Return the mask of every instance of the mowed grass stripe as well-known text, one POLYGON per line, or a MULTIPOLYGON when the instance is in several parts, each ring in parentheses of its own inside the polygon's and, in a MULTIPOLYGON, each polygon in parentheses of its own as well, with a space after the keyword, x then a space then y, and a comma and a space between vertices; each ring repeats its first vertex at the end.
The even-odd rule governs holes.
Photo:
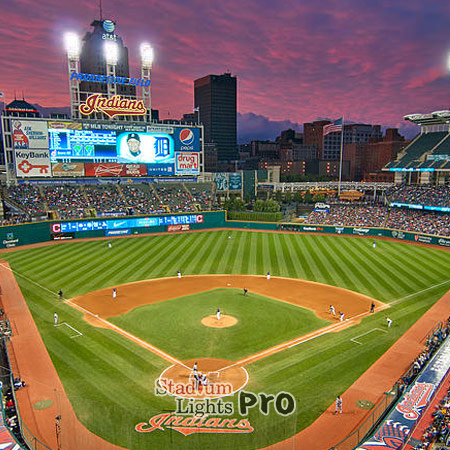
POLYGON ((318 250, 317 246, 317 242, 309 236, 306 236, 305 243, 305 247, 311 260, 315 259, 316 264, 318 268, 319 273, 315 274, 318 280, 325 283, 327 282, 332 285, 336 285, 336 280, 332 274, 333 268, 330 272, 330 266, 324 257, 324 255, 318 250), (313 245, 315 245, 314 250, 313 245))
POLYGON ((326 238, 317 242, 317 243, 322 253, 334 271, 338 280, 338 286, 344 286, 348 289, 355 290, 356 286, 349 275, 353 272, 350 270, 346 270, 342 267, 345 263, 345 261, 349 262, 346 253, 342 254, 340 258, 337 258, 337 247, 330 248, 330 243, 327 243, 326 238))
MULTIPOLYGON (((435 274, 439 275, 444 280, 449 278, 450 264, 450 257, 446 257, 447 261, 443 258, 447 255, 443 252, 442 258, 438 258, 430 252, 422 251, 425 248, 411 245, 399 245, 397 251, 403 255, 411 262, 420 261, 420 266, 425 269, 422 274, 426 278, 427 282, 431 281, 434 277, 432 276, 435 274)), ((391 251, 390 247, 388 251, 391 251)))
POLYGON ((405 293, 411 292, 412 288, 408 281, 401 275, 397 275, 391 266, 392 258, 389 260, 389 264, 386 264, 381 255, 372 250, 371 246, 366 244, 368 241, 364 239, 355 239, 355 244, 362 257, 366 260, 366 265, 371 265, 375 270, 380 284, 385 283, 392 285, 393 295, 396 296, 405 293))
POLYGON ((209 242, 206 247, 204 255, 199 257, 197 264, 198 269, 196 268, 193 273, 198 274, 203 274, 214 273, 213 271, 216 266, 216 262, 219 255, 218 256, 219 247, 224 244, 220 239, 218 241, 216 232, 209 232, 210 238, 209 242))
POLYGON ((279 235, 280 245, 280 251, 283 256, 283 262, 285 266, 285 270, 288 272, 283 276, 287 276, 291 278, 298 278, 298 273, 293 259, 294 255, 289 244, 290 244, 289 237, 285 234, 279 235))
POLYGON ((256 232, 248 232, 249 236, 249 243, 247 248, 248 254, 247 256, 248 260, 248 274, 258 274, 258 269, 257 265, 258 263, 258 252, 257 241, 258 237, 256 232))
POLYGON ((240 244, 243 233, 239 231, 238 233, 234 233, 233 238, 228 239, 228 233, 225 237, 228 242, 228 246, 231 248, 225 263, 224 273, 230 274, 235 273, 234 269, 237 265, 238 259, 242 258, 242 250, 240 251, 240 244))
POLYGON ((250 260, 251 248, 250 250, 251 240, 251 233, 242 233, 243 235, 241 255, 240 264, 238 268, 237 269, 237 273, 248 274, 249 272, 250 260))
POLYGON ((314 275, 311 269, 311 266, 306 259, 305 253, 301 245, 297 235, 291 234, 287 235, 290 248, 292 248, 292 258, 295 264, 297 275, 298 277, 303 279, 314 280, 314 275))
POLYGON ((195 260, 193 261, 193 265, 191 271, 195 274, 199 274, 203 273, 203 266, 208 265, 207 260, 209 256, 210 258, 212 252, 215 245, 215 237, 214 233, 209 232, 205 234, 205 239, 202 244, 202 247, 198 253, 195 260))
POLYGON ((286 276, 287 274, 286 270, 286 266, 280 244, 279 235, 272 233, 267 233, 266 235, 268 242, 268 247, 270 256, 271 266, 274 274, 281 276, 286 276))
POLYGON ((264 274, 268 271, 266 270, 265 269, 265 265, 263 257, 264 257, 263 250, 263 233, 255 233, 256 240, 255 245, 256 243, 256 255, 255 274, 264 274))
POLYGON ((390 292, 387 288, 381 284, 376 271, 372 266, 366 264, 366 260, 362 258, 360 253, 355 250, 355 248, 347 237, 340 240, 338 245, 342 247, 343 251, 347 256, 343 262, 349 270, 352 270, 358 281, 356 286, 356 290, 373 298, 377 298, 381 291, 387 296, 390 292))

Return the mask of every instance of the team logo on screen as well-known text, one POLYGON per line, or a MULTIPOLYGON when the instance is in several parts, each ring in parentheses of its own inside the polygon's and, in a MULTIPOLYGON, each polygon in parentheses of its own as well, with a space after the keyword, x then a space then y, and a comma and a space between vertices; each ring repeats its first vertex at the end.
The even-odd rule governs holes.
POLYGON ((89 96, 85 101, 86 102, 79 105, 79 111, 84 115, 89 115, 95 112, 102 112, 111 118, 117 115, 145 115, 147 111, 142 100, 131 100, 123 98, 119 95, 116 95, 110 98, 103 97, 102 95, 97 93, 89 96))
POLYGON ((193 142, 195 137, 193 132, 191 129, 185 128, 186 129, 182 129, 180 132, 179 138, 182 144, 187 145, 191 145, 193 142))

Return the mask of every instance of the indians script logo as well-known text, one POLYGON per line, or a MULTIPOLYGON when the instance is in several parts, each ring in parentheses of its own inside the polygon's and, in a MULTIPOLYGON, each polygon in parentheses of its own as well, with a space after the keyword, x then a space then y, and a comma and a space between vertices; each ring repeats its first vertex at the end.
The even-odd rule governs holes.
POLYGON ((84 103, 79 106, 79 111, 84 115, 89 115, 95 112, 102 112, 111 118, 117 115, 145 115, 147 111, 142 100, 138 100, 122 99, 120 95, 116 95, 110 98, 103 97, 101 94, 93 94, 86 99, 84 103))
POLYGON ((248 419, 222 418, 215 417, 211 418, 206 415, 182 416, 178 416, 173 413, 165 413, 152 417, 149 422, 140 423, 135 426, 136 431, 142 433, 148 433, 157 430, 165 431, 166 428, 172 429, 186 436, 197 433, 206 433, 210 434, 221 433, 236 433, 240 434, 245 433, 250 433, 254 431, 248 419))
POLYGON ((405 441, 410 431, 406 425, 403 425, 399 422, 395 422, 391 420, 386 420, 381 427, 370 440, 367 441, 358 447, 359 450, 378 450, 389 449, 394 450, 400 448, 405 441))
POLYGON ((427 383, 415 383, 413 387, 409 392, 405 394, 403 400, 396 406, 396 410, 402 414, 405 419, 416 421, 420 414, 420 410, 427 405, 428 402, 432 395, 434 388, 433 384, 427 383))

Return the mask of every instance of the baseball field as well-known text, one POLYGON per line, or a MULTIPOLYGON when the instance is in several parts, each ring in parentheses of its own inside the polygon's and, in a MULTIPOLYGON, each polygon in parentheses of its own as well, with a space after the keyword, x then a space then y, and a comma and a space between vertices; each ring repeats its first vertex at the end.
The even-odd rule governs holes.
MULTIPOLYGON (((312 423, 449 289, 450 253, 442 250, 379 240, 375 249, 370 239, 242 231, 221 231, 207 231, 195 233, 138 237, 111 240, 112 248, 103 240, 69 242, 7 253, 1 255, 10 265, 66 392, 81 423, 100 437, 121 447, 137 450, 160 448, 207 449, 260 448, 294 435, 312 423), (149 419, 162 414, 172 414, 178 406, 173 396, 155 392, 155 384, 168 369, 176 372, 177 380, 190 382, 192 365, 196 360, 203 371, 248 392, 274 394, 289 392, 296 400, 296 411, 283 417, 271 404, 267 415, 254 406, 245 417, 248 425, 235 432, 185 434, 164 424, 150 431, 149 419), (218 307, 224 317, 236 319, 230 327, 213 322, 218 307), (329 313, 329 304, 345 314, 343 323, 329 313), (372 299, 376 304, 375 314, 368 313, 372 299), (58 300, 58 289, 63 289, 65 301, 58 300), (212 315, 209 326, 201 321, 212 315), (117 298, 112 298, 112 288, 117 288, 117 298), (392 327, 387 327, 387 315, 392 321, 392 327), (54 323, 54 312, 58 314, 58 325, 54 323), (183 276, 177 279, 178 269, 183 276)), ((226 417, 239 419, 238 392, 219 401, 233 403, 234 413, 226 417)), ((30 379, 29 383, 45 384, 45 380, 30 379)))

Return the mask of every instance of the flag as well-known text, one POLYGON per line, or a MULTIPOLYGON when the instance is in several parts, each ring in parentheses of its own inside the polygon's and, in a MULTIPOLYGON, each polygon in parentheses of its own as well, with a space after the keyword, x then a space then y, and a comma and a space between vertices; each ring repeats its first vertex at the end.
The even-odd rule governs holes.
POLYGON ((339 118, 341 119, 338 119, 332 123, 324 126, 323 129, 323 136, 325 136, 331 133, 338 132, 342 131, 343 127, 342 121, 343 123, 343 118, 339 118))

